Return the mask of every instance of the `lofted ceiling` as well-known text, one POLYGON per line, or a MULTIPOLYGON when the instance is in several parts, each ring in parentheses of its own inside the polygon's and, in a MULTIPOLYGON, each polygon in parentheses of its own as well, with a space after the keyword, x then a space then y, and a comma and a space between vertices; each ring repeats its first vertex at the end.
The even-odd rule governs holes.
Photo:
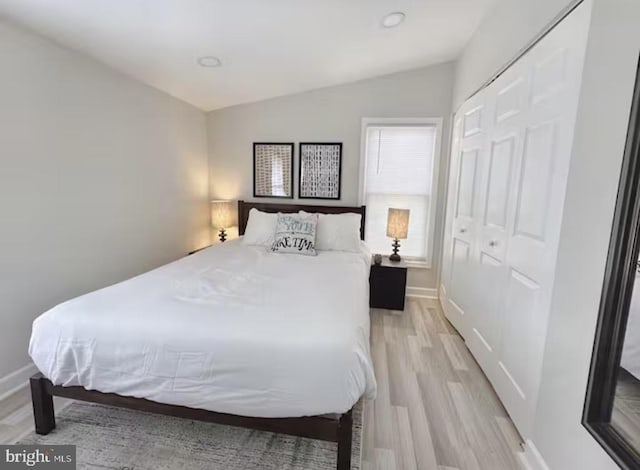
POLYGON ((24 26, 67 47, 84 53, 128 75, 207 111, 224 107, 372 77, 455 59, 495 0, 58 0, 0 0, 0 16, 24 26), (381 24, 384 15, 396 11, 405 12, 405 20, 398 28, 386 29, 381 24), (220 59, 221 67, 201 67, 197 59, 203 56, 214 56, 220 59))

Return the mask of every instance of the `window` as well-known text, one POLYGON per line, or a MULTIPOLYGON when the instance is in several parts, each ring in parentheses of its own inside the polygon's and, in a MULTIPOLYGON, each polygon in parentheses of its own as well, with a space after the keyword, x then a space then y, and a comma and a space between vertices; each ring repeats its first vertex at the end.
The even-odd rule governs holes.
POLYGON ((363 203, 367 206, 365 237, 367 243, 373 252, 386 254, 390 253, 392 240, 386 236, 387 213, 389 208, 410 209, 408 238, 401 241, 400 255, 407 261, 421 263, 429 267, 431 263, 434 213, 435 209, 434 198, 437 186, 437 166, 441 119, 407 120, 403 122, 395 120, 372 120, 364 119, 363 124, 363 142, 364 146, 361 183, 363 203))

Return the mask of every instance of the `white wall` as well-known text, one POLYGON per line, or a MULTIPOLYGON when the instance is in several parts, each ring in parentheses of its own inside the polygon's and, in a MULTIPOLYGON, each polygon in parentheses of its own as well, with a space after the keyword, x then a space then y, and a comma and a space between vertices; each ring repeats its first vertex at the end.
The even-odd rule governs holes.
POLYGON ((456 63, 453 112, 473 93, 522 50, 547 25, 566 8, 576 0, 498 0, 493 8, 487 14, 460 56, 456 63))
POLYGON ((127 78, 79 54, 59 47, 31 33, 0 21, 0 213, 0 378, 29 363, 27 349, 32 320, 47 309, 64 300, 124 279, 177 258, 209 242, 208 181, 205 116, 201 111, 127 78))
POLYGON ((554 290, 546 344, 542 378, 532 442, 552 469, 606 470, 618 468, 581 424, 581 420, 612 223, 640 48, 640 29, 638 23, 640 4, 637 0, 595 0, 585 65, 572 160, 568 181, 554 290))
MULTIPOLYGON (((208 126, 211 196, 216 198, 252 200, 253 188, 252 161, 252 143, 261 141, 296 142, 307 141, 343 141, 342 199, 338 201, 303 201, 312 204, 358 205, 358 199, 361 123, 362 117, 444 117, 442 155, 448 155, 449 128, 453 72, 452 64, 448 63, 430 67, 279 98, 217 110, 208 114, 208 126)), ((440 255, 440 231, 436 230, 437 235, 434 241, 434 265, 432 270, 411 270, 408 285, 435 289, 440 255)), ((445 180, 444 176, 439 179, 438 200, 442 202, 445 180)), ((436 228, 442 224, 443 206, 438 203, 436 228)), ((297 193, 297 169, 296 165, 294 184, 297 193)), ((441 170, 446 169, 446 165, 441 165, 441 170)))

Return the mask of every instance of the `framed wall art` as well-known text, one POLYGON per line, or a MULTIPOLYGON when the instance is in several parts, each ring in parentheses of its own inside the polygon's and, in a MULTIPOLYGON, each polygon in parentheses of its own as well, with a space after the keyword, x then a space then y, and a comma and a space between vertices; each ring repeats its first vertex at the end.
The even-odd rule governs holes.
POLYGON ((342 143, 299 143, 299 165, 298 198, 303 199, 340 199, 341 189, 341 175, 342 143))
POLYGON ((293 167, 294 143, 253 143, 253 193, 254 197, 289 198, 293 198, 293 167))

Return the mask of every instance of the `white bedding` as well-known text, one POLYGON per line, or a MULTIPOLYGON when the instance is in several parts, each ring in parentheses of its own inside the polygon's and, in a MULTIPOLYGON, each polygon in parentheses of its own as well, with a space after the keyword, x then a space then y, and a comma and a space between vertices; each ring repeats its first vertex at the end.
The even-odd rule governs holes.
POLYGON ((631 302, 627 323, 621 361, 621 366, 640 380, 640 274, 636 273, 631 302))
POLYGON ((370 398, 375 395, 376 385, 369 349, 368 277, 370 256, 363 247, 363 253, 321 252, 316 257, 268 253, 264 247, 246 246, 235 240, 210 248, 134 278, 60 304, 34 320, 29 352, 38 369, 56 385, 81 385, 88 389, 150 399, 159 402, 254 417, 288 417, 347 412, 363 394, 370 398))

